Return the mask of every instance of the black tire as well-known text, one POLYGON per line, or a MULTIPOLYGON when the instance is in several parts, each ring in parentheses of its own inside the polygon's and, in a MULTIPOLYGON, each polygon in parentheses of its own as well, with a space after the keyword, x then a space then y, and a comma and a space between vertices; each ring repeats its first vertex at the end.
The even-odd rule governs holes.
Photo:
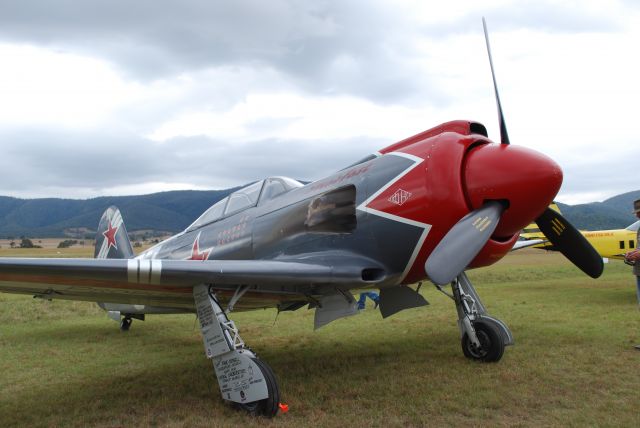
POLYGON ((280 402, 279 389, 273 372, 267 363, 255 357, 253 360, 260 369, 266 381, 268 393, 268 397, 265 399, 249 403, 235 403, 236 407, 248 413, 253 416, 264 416, 271 418, 277 414, 280 402))
POLYGON ((121 331, 129 331, 130 328, 132 323, 132 319, 130 318, 123 318, 121 321, 120 327, 121 331))
POLYGON ((500 360, 504 353, 505 345, 501 333, 493 324, 481 322, 475 322, 473 326, 481 346, 478 348, 473 344, 466 333, 462 336, 461 344, 464 355, 470 359, 486 362, 496 362, 500 360))

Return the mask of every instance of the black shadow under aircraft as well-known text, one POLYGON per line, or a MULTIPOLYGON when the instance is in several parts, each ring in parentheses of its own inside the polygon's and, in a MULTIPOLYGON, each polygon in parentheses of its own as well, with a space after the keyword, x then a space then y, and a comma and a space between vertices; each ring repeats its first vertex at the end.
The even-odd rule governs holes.
POLYGON ((448 122, 387 147, 334 174, 306 185, 285 177, 271 177, 238 190, 211 207, 185 230, 135 257, 120 213, 114 206, 107 209, 99 224, 94 259, 0 259, 0 291, 27 294, 49 299, 72 299, 99 302, 127 330, 132 319, 155 313, 198 313, 206 354, 212 360, 223 398, 251 413, 272 416, 279 412, 279 392, 274 372, 245 345, 229 315, 233 311, 272 307, 288 312, 306 306, 315 309, 315 328, 357 312, 352 290, 376 288, 380 290, 380 309, 383 317, 428 303, 411 285, 427 278, 439 288, 450 283, 457 312, 464 356, 480 361, 498 361, 514 338, 504 323, 488 315, 464 270, 494 264, 513 248, 522 229, 534 220, 553 244, 592 278, 602 273, 602 260, 585 239, 560 214, 547 208, 561 187, 562 169, 545 155, 509 143, 494 77, 494 86, 500 120, 501 144, 492 143, 483 124, 467 121, 448 122))

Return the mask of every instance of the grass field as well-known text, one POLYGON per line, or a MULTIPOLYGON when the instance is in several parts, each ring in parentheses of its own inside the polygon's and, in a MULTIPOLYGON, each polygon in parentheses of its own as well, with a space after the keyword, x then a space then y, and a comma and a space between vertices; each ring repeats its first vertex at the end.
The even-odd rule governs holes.
POLYGON ((640 319, 635 296, 635 283, 628 266, 614 262, 606 265, 604 276, 596 281, 582 275, 557 254, 524 250, 510 255, 493 267, 469 272, 490 313, 508 323, 516 339, 516 345, 508 348, 499 364, 485 364, 469 361, 462 356, 453 302, 424 283, 422 294, 432 303, 429 307, 404 311, 384 321, 371 307, 357 316, 339 320, 313 333, 313 311, 276 314, 273 310, 233 314, 244 340, 271 365, 278 377, 283 400, 291 409, 273 420, 253 419, 235 411, 221 401, 211 364, 205 357, 199 331, 194 316, 149 316, 145 322, 134 321, 131 332, 124 333, 93 303, 35 300, 30 297, 0 294, 0 426, 189 426, 463 426, 640 426, 640 352, 631 347, 640 341, 640 319))

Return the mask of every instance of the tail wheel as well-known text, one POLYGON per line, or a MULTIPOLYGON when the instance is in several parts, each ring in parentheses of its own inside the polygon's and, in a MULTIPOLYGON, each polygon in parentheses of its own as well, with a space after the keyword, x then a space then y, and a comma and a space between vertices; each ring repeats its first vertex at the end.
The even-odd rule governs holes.
POLYGON ((499 330, 492 324, 480 322, 476 322, 473 326, 475 330, 480 346, 476 346, 469 338, 467 332, 463 336, 461 342, 462 349, 465 356, 470 359, 487 362, 497 362, 502 358, 505 346, 499 330))
POLYGON ((128 317, 126 317, 121 320, 121 322, 120 327, 121 331, 127 331, 129 330, 132 323, 132 319, 128 317))
POLYGON ((249 403, 234 403, 238 408, 245 411, 253 416, 265 416, 270 418, 275 416, 279 409, 280 398, 278 386, 273 372, 267 363, 255 357, 253 360, 260 369, 264 377, 267 384, 268 393, 268 397, 265 399, 249 403))

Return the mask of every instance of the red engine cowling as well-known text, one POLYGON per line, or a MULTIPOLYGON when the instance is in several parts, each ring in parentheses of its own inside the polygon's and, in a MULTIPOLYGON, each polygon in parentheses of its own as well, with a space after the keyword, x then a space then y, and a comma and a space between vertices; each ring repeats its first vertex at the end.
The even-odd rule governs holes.
POLYGON ((480 145, 471 149, 466 155, 463 167, 464 184, 466 197, 471 209, 478 209, 488 200, 500 200, 505 202, 507 206, 493 235, 498 240, 508 240, 519 232, 546 209, 560 189, 563 177, 561 169, 553 160, 542 154, 524 147, 494 143, 480 145))

